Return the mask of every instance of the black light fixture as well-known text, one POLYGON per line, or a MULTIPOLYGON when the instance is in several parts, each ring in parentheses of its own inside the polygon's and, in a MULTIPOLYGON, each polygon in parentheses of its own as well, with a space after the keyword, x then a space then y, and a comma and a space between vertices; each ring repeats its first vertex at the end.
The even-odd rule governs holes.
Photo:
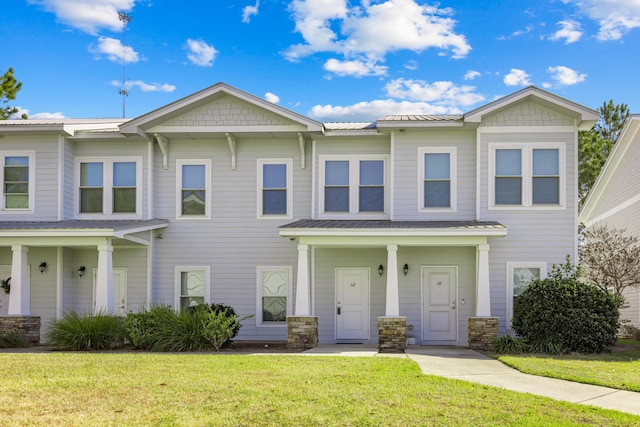
POLYGON ((39 271, 42 273, 40 274, 44 273, 47 267, 47 263, 44 261, 42 261, 39 265, 39 271))
POLYGON ((406 262, 403 267, 403 272, 405 277, 408 274, 409 268, 408 264, 406 262))
POLYGON ((378 272, 380 276, 382 276, 384 272, 384 267, 381 263, 378 268, 378 272))
POLYGON ((85 274, 86 269, 85 266, 81 266, 78 270, 78 274, 80 278, 81 277, 85 274))

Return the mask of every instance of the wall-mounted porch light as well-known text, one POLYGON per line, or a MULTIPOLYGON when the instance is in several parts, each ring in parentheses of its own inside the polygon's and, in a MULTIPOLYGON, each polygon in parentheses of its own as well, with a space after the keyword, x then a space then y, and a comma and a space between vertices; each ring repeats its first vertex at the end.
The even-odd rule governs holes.
POLYGON ((39 265, 39 271, 43 274, 47 268, 47 263, 44 261, 42 261, 39 265))
POLYGON ((381 263, 378 268, 378 272, 380 276, 382 276, 384 272, 384 267, 381 263))
POLYGON ((85 274, 86 269, 85 266, 81 266, 78 270, 78 274, 80 278, 81 277, 85 274))
POLYGON ((409 268, 408 264, 406 262, 403 267, 403 273, 405 277, 408 274, 409 268))

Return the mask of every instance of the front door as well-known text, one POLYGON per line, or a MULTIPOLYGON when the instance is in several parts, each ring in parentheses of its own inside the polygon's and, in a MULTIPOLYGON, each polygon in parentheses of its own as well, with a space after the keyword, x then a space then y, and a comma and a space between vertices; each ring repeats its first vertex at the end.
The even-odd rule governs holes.
MULTIPOLYGON (((123 269, 113 268, 114 306, 114 315, 119 316, 125 316, 127 311, 127 269, 123 269)), ((95 306, 96 285, 97 277, 97 268, 94 268, 93 273, 94 278, 93 282, 94 308, 95 306)))
POLYGON ((340 268, 336 270, 336 337, 339 341, 341 339, 358 340, 369 340, 369 302, 370 270, 367 268, 340 268))
POLYGON ((442 267, 422 267, 423 305, 423 340, 428 341, 455 341, 457 338, 457 309, 456 305, 457 297, 457 267, 453 266, 446 266, 442 267))

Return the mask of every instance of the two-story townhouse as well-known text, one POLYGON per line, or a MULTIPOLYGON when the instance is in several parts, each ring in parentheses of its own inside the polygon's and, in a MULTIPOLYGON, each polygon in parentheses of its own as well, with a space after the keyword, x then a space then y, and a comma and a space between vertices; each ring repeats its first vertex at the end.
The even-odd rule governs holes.
POLYGON ((12 276, 7 313, 12 317, 39 316, 44 324, 65 310, 126 312, 150 303, 170 304, 177 309, 203 302, 222 302, 233 306, 239 314, 256 314, 242 327, 238 340, 288 340, 291 346, 310 346, 319 341, 378 343, 382 349, 404 349, 406 334, 423 344, 466 345, 486 333, 508 332, 513 300, 532 277, 539 277, 576 250, 577 131, 594 125, 598 113, 536 88, 527 88, 460 116, 387 116, 370 123, 321 123, 221 83, 127 122, 66 120, 57 122, 11 121, 0 123, 0 148, 5 172, 0 230, 0 276, 12 276), (8 177, 19 175, 27 181, 8 181, 8 177))

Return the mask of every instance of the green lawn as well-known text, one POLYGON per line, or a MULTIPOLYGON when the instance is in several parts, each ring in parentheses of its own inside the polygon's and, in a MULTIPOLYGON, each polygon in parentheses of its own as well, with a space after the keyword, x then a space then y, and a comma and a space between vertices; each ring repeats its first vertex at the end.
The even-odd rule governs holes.
POLYGON ((91 425, 190 426, 270 425, 325 426, 502 426, 525 425, 552 426, 633 426, 640 424, 640 417, 621 413, 554 401, 546 398, 516 393, 464 382, 423 375, 417 365, 408 359, 379 357, 375 358, 310 357, 306 356, 118 353, 52 353, 12 354, 0 354, 0 426, 87 426, 91 425))
POLYGON ((499 355, 498 360, 525 373, 542 376, 564 379, 583 383, 600 385, 620 389, 640 392, 640 341, 621 340, 616 347, 615 351, 609 354, 581 355, 499 355))

